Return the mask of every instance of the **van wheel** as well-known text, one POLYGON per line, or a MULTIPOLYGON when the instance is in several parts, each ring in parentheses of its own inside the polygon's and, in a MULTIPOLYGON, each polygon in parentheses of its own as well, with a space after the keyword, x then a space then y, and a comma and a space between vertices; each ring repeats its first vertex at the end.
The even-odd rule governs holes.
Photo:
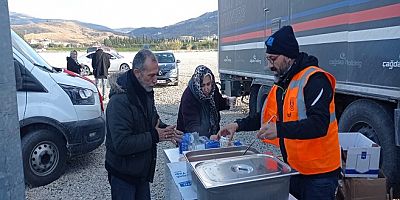
MULTIPOLYGON (((399 183, 395 186, 400 179, 400 166, 397 166, 397 160, 400 155, 400 150, 395 146, 394 139, 393 113, 391 110, 376 102, 371 100, 362 99, 353 102, 345 109, 340 119, 339 128, 339 132, 360 132, 367 137, 381 146, 380 165, 389 181, 390 185, 397 187, 399 183)), ((400 188, 396 188, 395 191, 399 192, 400 188)))
POLYGON ((25 178, 26 183, 32 187, 42 186, 48 184, 57 179, 63 174, 65 167, 66 163, 67 155, 66 143, 63 137, 59 134, 47 129, 38 129, 40 130, 35 130, 29 133, 23 137, 21 142, 22 146, 22 151, 24 172, 25 178))

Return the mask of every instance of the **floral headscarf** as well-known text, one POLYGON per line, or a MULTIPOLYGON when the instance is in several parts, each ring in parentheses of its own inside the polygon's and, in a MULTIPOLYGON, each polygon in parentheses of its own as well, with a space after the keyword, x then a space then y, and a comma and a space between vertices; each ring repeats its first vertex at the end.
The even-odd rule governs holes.
POLYGON ((208 106, 209 104, 210 108, 210 120, 211 134, 216 134, 219 125, 218 122, 218 118, 217 111, 214 99, 214 94, 216 85, 215 82, 215 78, 211 70, 207 67, 203 65, 199 65, 195 70, 194 74, 192 76, 191 80, 189 81, 189 85, 190 89, 197 99, 198 99, 202 102, 204 102, 204 105, 208 106), (201 88, 201 85, 203 81, 203 79, 205 75, 209 75, 211 76, 212 88, 208 97, 203 92, 201 88))

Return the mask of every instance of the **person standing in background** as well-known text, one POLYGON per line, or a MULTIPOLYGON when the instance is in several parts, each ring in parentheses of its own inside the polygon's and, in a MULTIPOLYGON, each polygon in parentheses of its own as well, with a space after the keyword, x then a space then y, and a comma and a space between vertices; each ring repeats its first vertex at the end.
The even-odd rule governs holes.
POLYGON ((105 88, 106 82, 108 75, 108 70, 110 66, 110 61, 111 55, 105 52, 100 48, 101 49, 97 49, 92 58, 92 63, 93 73, 95 78, 96 86, 99 87, 99 81, 101 81, 100 83, 102 90, 102 95, 104 99, 105 97, 105 88))
POLYGON ((77 52, 76 50, 72 50, 70 53, 70 56, 66 58, 67 60, 67 70, 74 72, 78 74, 81 74, 81 70, 83 66, 82 64, 78 63, 77 56, 77 52))

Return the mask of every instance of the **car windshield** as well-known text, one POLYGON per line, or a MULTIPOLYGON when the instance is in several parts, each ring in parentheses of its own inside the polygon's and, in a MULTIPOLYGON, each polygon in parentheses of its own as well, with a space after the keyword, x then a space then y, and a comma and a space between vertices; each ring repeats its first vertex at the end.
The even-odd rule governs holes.
POLYGON ((35 50, 20 37, 13 31, 11 31, 12 41, 12 45, 19 53, 23 54, 25 58, 26 58, 33 64, 43 70, 49 72, 54 72, 53 68, 38 54, 35 50))
POLYGON ((175 61, 174 55, 171 53, 157 53, 155 54, 159 63, 174 63, 175 61))

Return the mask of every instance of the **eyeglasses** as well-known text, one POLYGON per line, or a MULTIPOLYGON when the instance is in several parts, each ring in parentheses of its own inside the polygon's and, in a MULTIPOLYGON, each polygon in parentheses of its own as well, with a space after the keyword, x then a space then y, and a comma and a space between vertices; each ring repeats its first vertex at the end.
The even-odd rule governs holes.
POLYGON ((266 57, 267 61, 271 63, 272 64, 274 64, 274 61, 277 60, 280 55, 267 55, 266 57))

